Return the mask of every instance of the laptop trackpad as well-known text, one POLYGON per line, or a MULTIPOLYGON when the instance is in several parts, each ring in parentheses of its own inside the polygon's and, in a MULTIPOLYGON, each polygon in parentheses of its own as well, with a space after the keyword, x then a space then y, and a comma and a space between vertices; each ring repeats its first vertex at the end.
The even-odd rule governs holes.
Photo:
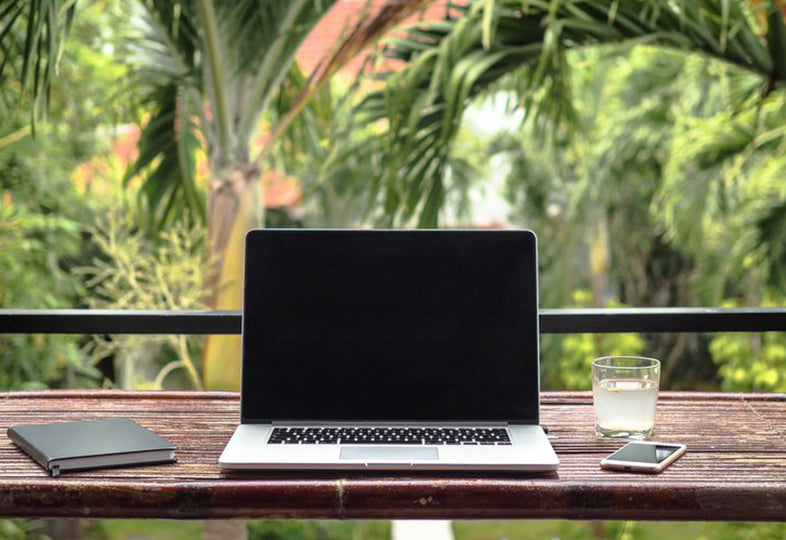
POLYGON ((345 460, 382 460, 386 461, 421 460, 438 460, 439 457, 437 448, 410 448, 388 447, 353 447, 341 447, 340 459, 345 460))

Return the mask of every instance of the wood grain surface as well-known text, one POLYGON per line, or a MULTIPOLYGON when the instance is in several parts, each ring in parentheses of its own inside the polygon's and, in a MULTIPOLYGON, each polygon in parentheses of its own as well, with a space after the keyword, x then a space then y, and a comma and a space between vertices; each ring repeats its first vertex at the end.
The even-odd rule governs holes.
POLYGON ((520 473, 380 473, 316 472, 222 473, 216 462, 239 420, 239 396, 229 393, 81 391, 0 393, 0 516, 28 516, 198 518, 512 518, 730 520, 786 521, 786 395, 660 393, 654 440, 687 443, 688 453, 658 476, 601 471, 599 461, 624 443, 594 438, 590 393, 543 393, 542 421, 562 462, 558 473, 536 475, 520 473), (81 420, 128 416, 178 445, 176 464, 71 472, 54 479, 6 437, 6 428, 15 424, 81 420))

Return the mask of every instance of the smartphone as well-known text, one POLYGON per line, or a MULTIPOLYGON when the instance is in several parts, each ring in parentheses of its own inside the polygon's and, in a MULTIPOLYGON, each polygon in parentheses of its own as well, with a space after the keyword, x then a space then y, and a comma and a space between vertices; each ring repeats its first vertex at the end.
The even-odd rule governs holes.
POLYGON ((642 441, 635 441, 627 444, 600 462, 601 469, 636 472, 658 473, 675 461, 686 452, 686 446, 682 444, 642 441))

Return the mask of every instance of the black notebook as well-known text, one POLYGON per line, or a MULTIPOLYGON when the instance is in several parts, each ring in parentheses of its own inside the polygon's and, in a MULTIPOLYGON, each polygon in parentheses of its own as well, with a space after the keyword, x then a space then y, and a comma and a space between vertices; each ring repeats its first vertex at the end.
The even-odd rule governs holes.
POLYGON ((7 432, 10 439, 54 476, 58 476, 63 471, 82 469, 171 462, 175 461, 175 445, 129 419, 122 418, 90 421, 29 425, 20 425, 8 428, 7 432))

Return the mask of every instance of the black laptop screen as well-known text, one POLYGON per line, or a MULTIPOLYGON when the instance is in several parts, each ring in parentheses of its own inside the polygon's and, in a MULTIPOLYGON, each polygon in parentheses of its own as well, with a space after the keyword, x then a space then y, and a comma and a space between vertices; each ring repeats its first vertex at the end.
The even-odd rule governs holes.
POLYGON ((530 231, 374 231, 254 230, 246 236, 243 337, 242 416, 244 423, 277 420, 383 420, 446 421, 503 420, 537 423, 539 398, 536 239, 530 231))

